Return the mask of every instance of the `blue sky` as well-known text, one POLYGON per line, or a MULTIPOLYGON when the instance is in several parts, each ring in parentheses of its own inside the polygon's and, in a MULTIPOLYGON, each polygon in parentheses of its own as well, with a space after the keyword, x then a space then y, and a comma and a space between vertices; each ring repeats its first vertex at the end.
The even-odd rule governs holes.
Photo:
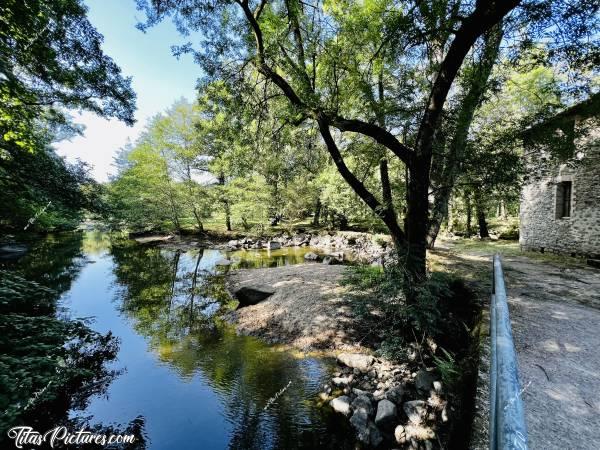
POLYGON ((121 147, 125 145, 128 139, 135 141, 148 118, 168 108, 173 102, 182 97, 192 100, 195 96, 196 81, 200 74, 200 67, 194 63, 191 55, 183 55, 179 60, 171 55, 170 45, 186 42, 187 38, 180 36, 171 21, 166 21, 144 33, 135 28, 136 23, 144 18, 143 13, 135 9, 135 0, 85 0, 86 4, 89 8, 88 19, 104 37, 103 49, 121 68, 124 75, 133 77, 133 87, 137 94, 136 126, 129 127, 115 120, 106 120, 87 112, 80 113, 74 112, 75 121, 86 126, 85 135, 55 144, 57 152, 72 161, 77 158, 94 165, 93 176, 99 181, 106 181, 109 173, 115 172, 112 163, 114 154, 121 147))

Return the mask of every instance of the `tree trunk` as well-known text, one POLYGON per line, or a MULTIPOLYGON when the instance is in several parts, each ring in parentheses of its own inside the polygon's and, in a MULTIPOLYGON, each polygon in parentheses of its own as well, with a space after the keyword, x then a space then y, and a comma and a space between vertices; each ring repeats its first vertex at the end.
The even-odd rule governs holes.
POLYGON ((479 230, 479 234, 480 238, 488 238, 490 237, 485 215, 485 206, 483 203, 480 193, 476 192, 474 196, 476 212, 477 216, 479 230))
POLYGON ((452 197, 451 197, 448 202, 447 226, 447 228, 449 232, 453 232, 454 209, 452 198, 452 197))
POLYGON ((488 238, 490 237, 485 215, 484 210, 482 209, 477 208, 477 213, 479 230, 479 234, 481 238, 488 238))
POLYGON ((315 207, 315 211, 312 223, 313 223, 313 226, 319 226, 320 217, 322 206, 320 199, 320 197, 318 197, 316 201, 315 207))
MULTIPOLYGON (((227 199, 224 194, 221 199, 221 203, 222 202, 224 206, 225 218, 225 222, 227 231, 232 231, 230 212, 230 207, 228 199, 227 199)), ((219 174, 218 181, 219 185, 224 187, 225 185, 225 175, 222 173, 219 174)))
POLYGON ((169 304, 169 311, 170 313, 175 292, 175 287, 177 276, 181 252, 180 250, 176 250, 174 254, 173 261, 173 268, 172 273, 171 288, 169 304))
POLYGON ((408 287, 420 283, 426 279, 426 261, 427 239, 428 215, 429 210, 428 195, 429 177, 421 171, 429 170, 425 167, 419 168, 420 164, 415 162, 415 173, 421 173, 419 177, 411 175, 408 187, 409 197, 410 200, 408 204, 406 226, 406 238, 407 244, 403 254, 401 254, 406 263, 406 267, 408 287))
POLYGON ((198 230, 199 232, 203 232, 204 231, 203 224, 196 207, 194 205, 193 209, 193 213, 197 223, 198 230))
POLYGON ((470 193, 465 191, 466 216, 466 232, 468 238, 472 235, 472 207, 470 193))
POLYGON ((479 66, 470 82, 469 90, 463 99, 457 119, 457 126, 447 154, 443 155, 446 160, 444 164, 438 164, 442 168, 437 180, 437 191, 435 192, 428 233, 428 247, 433 248, 441 226, 448 213, 448 204, 460 167, 460 162, 463 158, 464 152, 467 142, 468 133, 476 110, 483 98, 484 92, 499 52, 500 44, 503 34, 501 22, 493 28, 486 34, 484 48, 479 62, 479 66))

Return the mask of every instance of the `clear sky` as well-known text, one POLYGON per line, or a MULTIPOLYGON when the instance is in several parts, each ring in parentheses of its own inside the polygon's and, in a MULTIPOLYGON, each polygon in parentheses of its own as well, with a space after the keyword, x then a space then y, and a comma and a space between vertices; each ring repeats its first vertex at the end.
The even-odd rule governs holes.
POLYGON ((88 112, 74 112, 75 121, 87 126, 83 136, 55 144, 58 153, 71 161, 78 157, 94 166, 92 174, 99 181, 107 181, 109 173, 115 172, 112 165, 114 155, 119 148, 125 145, 128 139, 135 141, 148 118, 168 108, 173 102, 182 97, 192 100, 195 96, 196 81, 200 74, 200 67, 194 63, 191 55, 184 55, 179 59, 172 56, 170 47, 175 44, 184 43, 187 39, 181 36, 170 21, 166 21, 144 33, 135 28, 136 23, 144 18, 143 13, 135 9, 135 0, 86 0, 89 10, 88 16, 90 21, 104 37, 103 49, 121 68, 124 75, 133 77, 133 87, 137 95, 136 125, 129 127, 115 120, 106 120, 88 112))

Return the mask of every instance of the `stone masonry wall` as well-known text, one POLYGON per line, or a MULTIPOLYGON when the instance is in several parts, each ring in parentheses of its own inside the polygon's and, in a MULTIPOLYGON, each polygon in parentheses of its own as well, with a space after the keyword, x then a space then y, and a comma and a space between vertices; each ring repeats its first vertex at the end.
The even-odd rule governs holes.
MULTIPOLYGON (((543 164, 549 161, 548 154, 541 150, 532 153, 526 161, 531 178, 524 184, 521 195, 520 222, 520 243, 523 249, 569 254, 575 256, 600 257, 600 130, 594 125, 586 138, 575 143, 574 158, 561 164, 543 164), (572 182, 571 211, 570 217, 557 218, 557 184, 566 181, 572 182)), ((587 119, 587 125, 599 123, 594 119, 587 119)))

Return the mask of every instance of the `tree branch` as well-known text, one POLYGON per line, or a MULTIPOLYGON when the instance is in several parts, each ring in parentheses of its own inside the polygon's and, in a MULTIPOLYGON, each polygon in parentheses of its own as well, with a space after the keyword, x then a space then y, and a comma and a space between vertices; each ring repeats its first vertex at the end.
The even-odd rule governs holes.
POLYGON ((431 155, 434 134, 436 130, 451 86, 466 56, 479 37, 497 23, 521 2, 521 0, 498 0, 489 2, 478 2, 475 11, 463 21, 444 59, 441 64, 429 97, 427 108, 421 122, 417 136, 416 147, 419 156, 427 160, 431 155))
POLYGON ((377 125, 354 119, 346 119, 339 116, 336 116, 331 119, 331 125, 341 131, 347 131, 359 133, 371 137, 377 142, 390 150, 408 166, 411 167, 413 163, 414 151, 409 147, 399 141, 392 133, 377 125))

